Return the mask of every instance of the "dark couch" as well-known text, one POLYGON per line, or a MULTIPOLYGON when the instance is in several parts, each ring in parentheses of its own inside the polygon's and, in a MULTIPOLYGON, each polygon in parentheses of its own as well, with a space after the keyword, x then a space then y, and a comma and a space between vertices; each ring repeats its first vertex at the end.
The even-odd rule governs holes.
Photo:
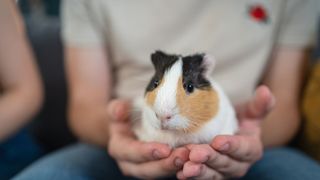
POLYGON ((66 115, 66 109, 67 99, 65 75, 63 65, 63 51, 60 33, 60 21, 58 17, 39 17, 35 16, 31 17, 26 16, 25 21, 27 30, 31 45, 39 67, 45 88, 45 100, 41 111, 29 128, 31 132, 39 143, 43 146, 46 151, 50 151, 73 142, 75 140, 67 126, 66 115))

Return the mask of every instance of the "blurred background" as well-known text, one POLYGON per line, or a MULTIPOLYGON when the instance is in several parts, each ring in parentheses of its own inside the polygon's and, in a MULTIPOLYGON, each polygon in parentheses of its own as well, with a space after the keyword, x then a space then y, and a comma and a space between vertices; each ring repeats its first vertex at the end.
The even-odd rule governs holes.
MULTIPOLYGON (((44 105, 41 111, 33 122, 29 129, 39 143, 44 147, 47 152, 51 151, 75 141, 74 137, 71 133, 67 126, 66 113, 67 96, 66 83, 63 65, 63 51, 60 33, 61 28, 60 19, 60 0, 18 0, 18 5, 24 18, 27 31, 45 86, 45 100, 44 105)), ((305 86, 302 96, 301 106, 303 110, 304 116, 309 121, 304 121, 304 125, 299 136, 294 144, 305 150, 310 154, 317 156, 320 160, 320 156, 317 150, 320 149, 320 137, 312 142, 308 142, 313 133, 320 131, 320 68, 315 69, 315 64, 319 61, 320 53, 319 36, 316 50, 314 50, 312 59, 310 59, 310 66, 305 81, 305 86), (316 149, 316 151, 310 153, 310 149, 316 149), (309 129, 307 132, 305 129, 309 129), (318 146, 318 148, 313 147, 318 146)))
POLYGON ((60 4, 60 0, 19 0, 18 4, 25 21, 26 29, 42 76, 45 88, 45 101, 41 111, 31 125, 29 129, 36 139, 43 147, 48 152, 68 144, 75 140, 67 126, 66 115, 66 106, 67 100, 66 87, 66 83, 63 65, 63 51, 60 33, 60 19, 59 14, 60 4))

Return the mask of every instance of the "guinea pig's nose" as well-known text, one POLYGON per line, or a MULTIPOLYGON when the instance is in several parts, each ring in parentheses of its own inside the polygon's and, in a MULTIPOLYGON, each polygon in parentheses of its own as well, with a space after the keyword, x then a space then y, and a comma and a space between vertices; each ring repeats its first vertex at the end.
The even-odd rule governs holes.
POLYGON ((166 121, 170 120, 172 116, 170 115, 162 115, 164 116, 159 116, 160 120, 162 121, 166 121))
POLYGON ((170 114, 160 115, 157 113, 155 113, 157 118, 161 120, 162 121, 167 121, 171 119, 172 117, 170 114))

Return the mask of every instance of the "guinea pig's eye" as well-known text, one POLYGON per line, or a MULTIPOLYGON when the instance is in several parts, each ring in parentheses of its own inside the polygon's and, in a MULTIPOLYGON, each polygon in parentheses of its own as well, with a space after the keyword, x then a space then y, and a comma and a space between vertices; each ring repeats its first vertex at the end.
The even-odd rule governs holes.
POLYGON ((194 87, 192 83, 188 83, 184 85, 185 89, 188 93, 192 93, 194 91, 194 87))
POLYGON ((158 80, 154 80, 153 85, 155 89, 159 84, 159 81, 158 80))

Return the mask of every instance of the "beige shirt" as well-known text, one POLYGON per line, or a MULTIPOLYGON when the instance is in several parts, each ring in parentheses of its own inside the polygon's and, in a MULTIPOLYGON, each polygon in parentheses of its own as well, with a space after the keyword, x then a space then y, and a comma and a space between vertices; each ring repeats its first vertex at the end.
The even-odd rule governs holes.
POLYGON ((317 8, 317 0, 219 0, 92 0, 65 0, 63 6, 63 35, 64 43, 71 46, 85 47, 95 45, 104 45, 109 54, 115 71, 116 82, 114 92, 118 97, 131 98, 143 94, 147 84, 154 72, 150 59, 150 54, 158 49, 171 53, 175 53, 185 55, 197 52, 203 52, 211 54, 216 58, 216 66, 211 77, 220 84, 234 103, 246 100, 251 96, 260 80, 269 59, 272 49, 276 45, 280 45, 296 47, 304 47, 312 44, 314 38, 317 8))

